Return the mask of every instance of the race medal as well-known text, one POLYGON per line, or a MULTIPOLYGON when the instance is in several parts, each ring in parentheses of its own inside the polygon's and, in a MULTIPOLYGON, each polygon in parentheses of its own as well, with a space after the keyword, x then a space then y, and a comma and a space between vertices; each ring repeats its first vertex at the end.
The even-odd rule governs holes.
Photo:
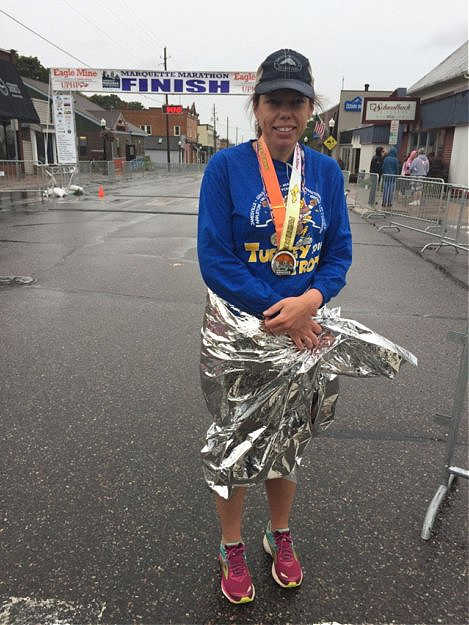
POLYGON ((281 276, 287 276, 294 275, 296 271, 296 267, 297 263, 296 259, 293 253, 287 250, 280 250, 274 254, 271 263, 272 270, 276 275, 281 276))
POLYGON ((271 236, 271 243, 279 248, 273 257, 271 263, 272 271, 279 276, 295 275, 297 261, 292 251, 299 223, 301 203, 302 152, 297 142, 295 147, 293 157, 292 173, 290 179, 288 195, 286 205, 283 197, 270 153, 264 139, 261 135, 256 144, 256 152, 265 192, 268 198, 275 230, 275 234, 271 236))

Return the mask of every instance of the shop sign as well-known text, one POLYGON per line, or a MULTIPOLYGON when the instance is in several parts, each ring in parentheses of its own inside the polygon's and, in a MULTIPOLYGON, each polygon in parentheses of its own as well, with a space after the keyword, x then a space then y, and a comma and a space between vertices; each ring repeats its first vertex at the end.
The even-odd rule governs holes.
POLYGON ((401 120, 412 121, 416 119, 417 99, 398 99, 400 100, 386 98, 376 99, 366 99, 363 119, 363 123, 369 123, 382 121, 401 120))
POLYGON ((362 110, 362 98, 358 96, 353 99, 348 101, 345 101, 344 106, 344 110, 348 112, 361 112, 362 110))
POLYGON ((389 144, 392 145, 397 145, 398 141, 399 120, 392 120, 390 123, 390 127, 389 144))

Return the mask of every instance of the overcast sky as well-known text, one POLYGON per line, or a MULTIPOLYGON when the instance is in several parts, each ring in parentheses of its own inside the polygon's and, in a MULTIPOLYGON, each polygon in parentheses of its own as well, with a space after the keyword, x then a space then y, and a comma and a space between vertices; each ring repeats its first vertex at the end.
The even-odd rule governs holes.
MULTIPOLYGON (((232 2, 202 0, 187 2, 178 0, 47 0, 40 2, 29 0, 4 0, 2 9, 91 67, 150 69, 162 68, 163 46, 168 48, 168 70, 254 70, 269 53, 284 47, 296 49, 310 59, 317 93, 322 96, 325 108, 337 104, 343 76, 345 89, 361 89, 367 81, 371 89, 392 90, 398 87, 409 87, 467 40, 467 0, 386 1, 372 0, 327 1, 305 0, 286 1, 240 0, 232 2)), ((203 96, 172 96, 169 102, 190 105, 194 100, 202 123, 210 123, 214 103, 217 111, 217 127, 222 137, 226 136, 226 119, 228 115, 230 140, 234 142, 236 126, 239 140, 247 140, 252 133, 252 125, 245 109, 246 99, 241 96, 203 96)), ((20 54, 37 56, 45 66, 78 67, 78 63, 0 13, 0 46, 5 49, 15 48, 20 54)), ((159 106, 164 100, 160 97, 152 96, 140 100, 146 106, 159 106)))

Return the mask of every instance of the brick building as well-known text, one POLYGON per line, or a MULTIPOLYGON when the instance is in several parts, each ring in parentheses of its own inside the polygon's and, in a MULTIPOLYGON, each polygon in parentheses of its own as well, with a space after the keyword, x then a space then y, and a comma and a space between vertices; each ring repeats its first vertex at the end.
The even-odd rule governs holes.
MULTIPOLYGON (((172 114, 168 115, 169 128, 169 137, 179 137, 179 141, 181 145, 183 162, 190 163, 194 163, 198 161, 198 143, 197 130, 199 122, 199 117, 194 105, 183 109, 181 114, 172 114)), ((126 119, 143 130, 150 136, 160 138, 166 138, 166 117, 163 111, 162 107, 150 107, 150 108, 138 111, 132 110, 121 111, 125 114, 126 119)))

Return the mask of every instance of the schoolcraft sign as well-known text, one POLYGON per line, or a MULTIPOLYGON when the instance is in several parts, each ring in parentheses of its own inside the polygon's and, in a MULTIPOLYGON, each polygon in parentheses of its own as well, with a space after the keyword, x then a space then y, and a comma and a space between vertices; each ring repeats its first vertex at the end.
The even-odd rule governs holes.
POLYGON ((118 93, 156 93, 171 94, 248 95, 253 93, 255 84, 256 72, 250 72, 163 71, 143 70, 101 69, 82 68, 51 68, 51 85, 53 91, 72 91, 118 93))
POLYGON ((412 121, 416 119, 417 107, 417 99, 408 98, 400 99, 395 99, 383 98, 381 99, 365 99, 365 103, 362 121, 364 123, 390 121, 394 120, 407 121, 412 121))

